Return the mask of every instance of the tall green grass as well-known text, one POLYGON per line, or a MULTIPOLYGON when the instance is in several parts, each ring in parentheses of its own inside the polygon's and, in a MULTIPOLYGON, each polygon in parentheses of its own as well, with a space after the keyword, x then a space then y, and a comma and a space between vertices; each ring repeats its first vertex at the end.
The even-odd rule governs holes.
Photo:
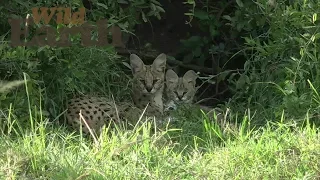
POLYGON ((156 124, 149 120, 145 121, 131 130, 117 124, 114 128, 107 125, 103 130, 96 142, 79 134, 68 130, 61 125, 53 124, 41 114, 41 105, 30 104, 28 108, 30 128, 22 127, 12 107, 6 117, 6 121, 2 123, 0 141, 0 179, 120 179, 315 179, 320 178, 320 138, 316 128, 309 123, 307 115, 305 119, 306 125, 302 128, 297 126, 293 120, 286 120, 284 116, 277 123, 269 122, 266 126, 253 129, 250 125, 250 115, 244 116, 241 124, 233 124, 232 129, 225 125, 218 124, 214 118, 203 115, 200 111, 194 110, 177 112, 176 117, 180 121, 170 124, 161 130, 157 129, 156 124))

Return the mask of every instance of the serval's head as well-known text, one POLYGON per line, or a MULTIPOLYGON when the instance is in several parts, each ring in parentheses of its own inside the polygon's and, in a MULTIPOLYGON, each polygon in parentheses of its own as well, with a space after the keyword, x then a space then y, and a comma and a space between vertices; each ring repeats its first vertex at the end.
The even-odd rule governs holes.
POLYGON ((130 63, 133 75, 133 80, 134 78, 133 84, 135 88, 138 88, 142 93, 147 94, 153 94, 164 88, 165 71, 166 65, 166 55, 162 53, 155 59, 151 65, 145 65, 144 63, 137 55, 133 54, 130 55, 130 63))
POLYGON ((165 95, 168 100, 173 101, 178 104, 188 104, 192 103, 197 90, 196 84, 196 80, 199 76, 192 70, 190 70, 185 73, 183 77, 178 77, 178 75, 171 69, 166 72, 166 82, 165 95))

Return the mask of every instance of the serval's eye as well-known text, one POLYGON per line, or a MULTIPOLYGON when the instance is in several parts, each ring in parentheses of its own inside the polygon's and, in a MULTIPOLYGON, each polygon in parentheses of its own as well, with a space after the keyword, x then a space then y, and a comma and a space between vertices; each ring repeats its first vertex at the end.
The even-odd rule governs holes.
POLYGON ((143 84, 145 84, 145 80, 144 79, 140 79, 140 82, 143 84))
POLYGON ((154 79, 156 80, 153 80, 153 84, 157 83, 158 80, 154 79))
POLYGON ((188 92, 185 92, 187 91, 183 92, 183 96, 188 92))

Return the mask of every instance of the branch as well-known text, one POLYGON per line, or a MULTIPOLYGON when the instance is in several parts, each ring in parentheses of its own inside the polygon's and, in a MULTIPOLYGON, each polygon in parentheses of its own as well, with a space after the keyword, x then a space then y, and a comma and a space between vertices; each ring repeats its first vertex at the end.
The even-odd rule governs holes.
MULTIPOLYGON (((213 68, 208 68, 194 65, 190 64, 184 64, 183 62, 173 59, 167 59, 167 62, 170 64, 177 65, 185 68, 190 69, 203 73, 211 74, 215 74, 215 72, 213 68)), ((135 50, 131 50, 120 48, 116 48, 116 52, 120 55, 125 55, 127 56, 133 53, 136 54, 144 59, 155 59, 159 54, 158 52, 154 51, 149 51, 141 53, 135 50)))

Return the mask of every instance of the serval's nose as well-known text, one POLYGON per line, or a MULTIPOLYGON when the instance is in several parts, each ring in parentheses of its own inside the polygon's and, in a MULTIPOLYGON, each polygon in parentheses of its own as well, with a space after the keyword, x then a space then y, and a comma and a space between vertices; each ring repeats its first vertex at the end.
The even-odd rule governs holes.
POLYGON ((184 93, 178 93, 178 99, 181 100, 182 100, 182 99, 186 93, 187 92, 182 92, 184 93))
POLYGON ((152 87, 146 87, 146 89, 149 93, 150 91, 151 93, 152 87))

